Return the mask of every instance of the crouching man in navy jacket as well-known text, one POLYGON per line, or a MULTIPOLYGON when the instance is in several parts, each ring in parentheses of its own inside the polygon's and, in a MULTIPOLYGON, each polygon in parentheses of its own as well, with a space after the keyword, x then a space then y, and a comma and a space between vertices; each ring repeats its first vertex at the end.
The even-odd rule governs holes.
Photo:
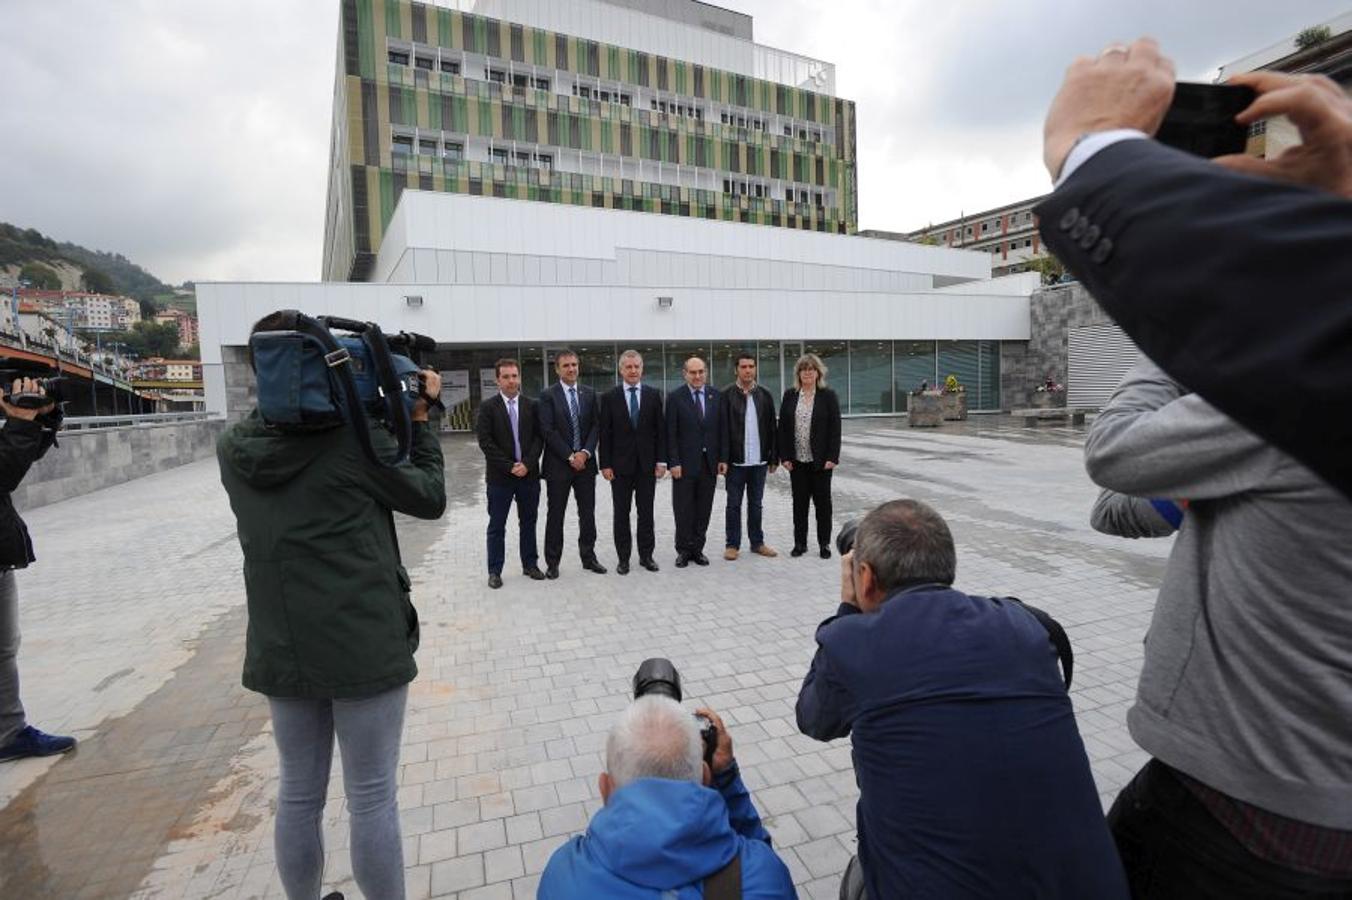
POLYGON ((825 741, 852 734, 853 760, 860 796, 857 809, 859 855, 846 872, 847 894, 881 900, 917 897, 972 898, 1090 898, 1117 900, 1128 896, 1123 870, 1107 828, 1050 633, 1060 627, 1013 599, 969 596, 952 588, 957 558, 950 530, 938 512, 915 500, 895 500, 874 509, 859 526, 852 552, 843 559, 840 609, 816 629, 817 651, 797 701, 797 723, 804 734, 825 741))
POLYGON ((717 726, 718 743, 711 767, 703 758, 703 745, 695 719, 671 698, 648 694, 624 709, 606 741, 606 770, 598 778, 604 806, 591 820, 586 833, 557 848, 544 870, 537 895, 542 900, 658 900, 692 900, 731 897, 774 899, 797 897, 790 873, 775 852, 739 775, 733 755, 731 739, 721 720, 708 709, 699 710, 717 726))

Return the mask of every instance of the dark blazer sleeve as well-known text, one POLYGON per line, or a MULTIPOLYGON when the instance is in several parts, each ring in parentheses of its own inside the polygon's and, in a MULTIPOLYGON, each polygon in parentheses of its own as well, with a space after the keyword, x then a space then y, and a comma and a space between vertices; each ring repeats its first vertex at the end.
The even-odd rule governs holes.
POLYGON ((778 429, 779 434, 778 443, 781 459, 794 460, 796 455, 794 428, 797 394, 795 390, 791 388, 784 391, 779 414, 778 429))
POLYGON ((842 431, 841 413, 838 396, 834 390, 827 389, 821 392, 823 398, 828 401, 825 425, 826 429, 825 442, 825 461, 830 461, 839 465, 841 449, 842 431))
POLYGON ((729 400, 730 392, 733 387, 719 393, 719 412, 718 421, 719 447, 718 462, 723 463, 731 463, 731 453, 729 437, 731 432, 731 404, 729 400))
POLYGON ((612 392, 608 391, 597 397, 597 409, 596 418, 598 438, 597 450, 597 457, 598 468, 603 469, 613 467, 613 431, 614 423, 611 409, 612 405, 612 392))
POLYGON ((667 396, 665 408, 666 444, 666 456, 668 468, 683 467, 680 445, 681 432, 680 421, 680 402, 677 398, 675 391, 667 396))
POLYGON ((855 607, 841 604, 836 615, 822 622, 817 631, 818 648, 807 673, 796 704, 796 718, 799 729, 803 734, 818 740, 827 741, 848 735, 858 712, 858 702, 846 685, 838 676, 822 643, 823 631, 840 618, 861 612, 855 607))
POLYGON ((649 395, 649 399, 642 402, 653 402, 657 411, 656 421, 657 425, 657 435, 656 462, 664 465, 668 465, 669 450, 667 440, 666 399, 660 390, 652 389, 649 395))
POLYGON ((775 412, 773 396, 766 389, 763 393, 764 409, 760 414, 766 418, 768 425, 766 432, 768 436, 767 446, 763 448, 768 463, 772 466, 776 465, 780 462, 777 422, 775 412))
POLYGON ((1044 243, 1076 274, 1102 306, 1160 367, 1237 421, 1315 470, 1346 494, 1352 496, 1352 368, 1352 201, 1321 192, 1236 173, 1148 140, 1124 140, 1091 157, 1036 208, 1044 243), (1311 412, 1322 411, 1318 428, 1309 427, 1311 412))
POLYGON ((591 405, 590 427, 586 433, 582 435, 582 449, 587 452, 589 460, 596 460, 599 438, 599 395, 592 389, 579 388, 579 402, 584 400, 591 405))
POLYGON ((33 421, 11 417, 5 419, 0 432, 0 491, 10 493, 16 490, 32 465, 45 452, 43 429, 41 425, 33 421))
POLYGON ((522 438, 522 446, 523 461, 528 469, 528 477, 538 478, 540 474, 540 459, 543 448, 543 441, 542 434, 535 408, 539 404, 534 404, 530 407, 526 406, 531 401, 523 396, 522 403, 523 415, 519 418, 524 432, 526 428, 525 422, 530 421, 529 436, 522 438))
POLYGON ((481 404, 478 411, 476 426, 476 434, 479 446, 484 456, 487 468, 504 476, 509 475, 514 462, 497 442, 495 435, 495 416, 493 406, 502 403, 496 397, 481 404))
POLYGON ((554 402, 555 389, 551 386, 540 395, 537 406, 537 422, 546 450, 563 460, 567 460, 572 454, 570 442, 565 441, 558 427, 554 402))

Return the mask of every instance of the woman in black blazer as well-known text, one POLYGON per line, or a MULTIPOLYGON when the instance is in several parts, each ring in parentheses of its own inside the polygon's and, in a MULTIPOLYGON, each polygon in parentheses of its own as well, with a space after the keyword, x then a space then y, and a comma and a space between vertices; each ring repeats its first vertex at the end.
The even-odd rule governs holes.
POLYGON ((827 368, 816 354, 807 353, 798 360, 795 367, 795 387, 785 391, 780 411, 778 441, 783 467, 790 472, 794 523, 794 545, 791 555, 797 557, 807 552, 808 517, 809 504, 815 507, 817 535, 820 556, 825 559, 831 557, 830 544, 832 527, 831 476, 839 462, 841 443, 841 414, 837 394, 826 386, 827 368))

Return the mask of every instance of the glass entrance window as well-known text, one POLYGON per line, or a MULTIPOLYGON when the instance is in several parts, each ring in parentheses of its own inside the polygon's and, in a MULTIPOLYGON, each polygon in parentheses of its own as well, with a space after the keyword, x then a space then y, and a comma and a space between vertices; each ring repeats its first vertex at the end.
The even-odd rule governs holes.
MULTIPOLYGON (((932 388, 936 387, 935 343, 931 341, 895 341, 894 346, 894 380, 897 396, 902 397, 919 389, 923 382, 932 388)), ((899 402, 898 407, 903 410, 907 408, 904 402, 899 402)))
POLYGON ((552 378, 552 370, 547 378, 545 366, 545 354, 543 346, 522 346, 517 357, 520 364, 521 386, 521 393, 531 398, 537 398, 544 390, 546 385, 552 378))
POLYGON ((977 341, 939 341, 938 346, 939 379, 942 384, 949 375, 954 375, 967 392, 969 405, 975 406, 979 389, 979 375, 977 341))
POLYGON ((597 344, 576 345, 573 349, 578 353, 580 366, 579 382, 594 389, 598 394, 603 393, 615 385, 618 378, 615 346, 609 343, 597 344))
MULTIPOLYGON (((760 341, 758 345, 758 377, 760 384, 768 390, 778 403, 784 389, 780 358, 781 346, 779 342, 773 341, 760 341)), ((788 361, 784 365, 792 365, 792 361, 788 361)))
POLYGON ((826 382, 836 393, 843 411, 849 408, 849 365, 848 344, 844 341, 814 341, 804 343, 804 353, 816 353, 828 370, 826 382))
POLYGON ((894 409, 892 367, 892 341, 858 341, 849 343, 849 412, 855 414, 891 413, 894 409))

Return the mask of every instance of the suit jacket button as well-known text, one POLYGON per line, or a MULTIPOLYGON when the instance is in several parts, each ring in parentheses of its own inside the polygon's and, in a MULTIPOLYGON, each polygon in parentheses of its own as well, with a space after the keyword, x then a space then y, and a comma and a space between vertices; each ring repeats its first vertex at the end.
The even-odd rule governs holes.
POLYGON ((1102 264, 1106 262, 1111 255, 1113 248, 1113 243, 1110 238, 1104 237, 1099 242, 1091 254, 1091 260, 1096 264, 1102 264))
POLYGON ((1078 241, 1082 238, 1090 223, 1086 216, 1080 216, 1074 224, 1069 233, 1072 240, 1078 241))
POLYGON ((1099 239, 1101 234, 1101 229, 1096 225, 1091 224, 1086 230, 1084 234, 1079 240, 1079 245, 1082 250, 1091 250, 1099 239))
POLYGON ((1078 208, 1072 207, 1063 214, 1058 224, 1059 229, 1064 232, 1069 230, 1076 222, 1080 216, 1078 208))

